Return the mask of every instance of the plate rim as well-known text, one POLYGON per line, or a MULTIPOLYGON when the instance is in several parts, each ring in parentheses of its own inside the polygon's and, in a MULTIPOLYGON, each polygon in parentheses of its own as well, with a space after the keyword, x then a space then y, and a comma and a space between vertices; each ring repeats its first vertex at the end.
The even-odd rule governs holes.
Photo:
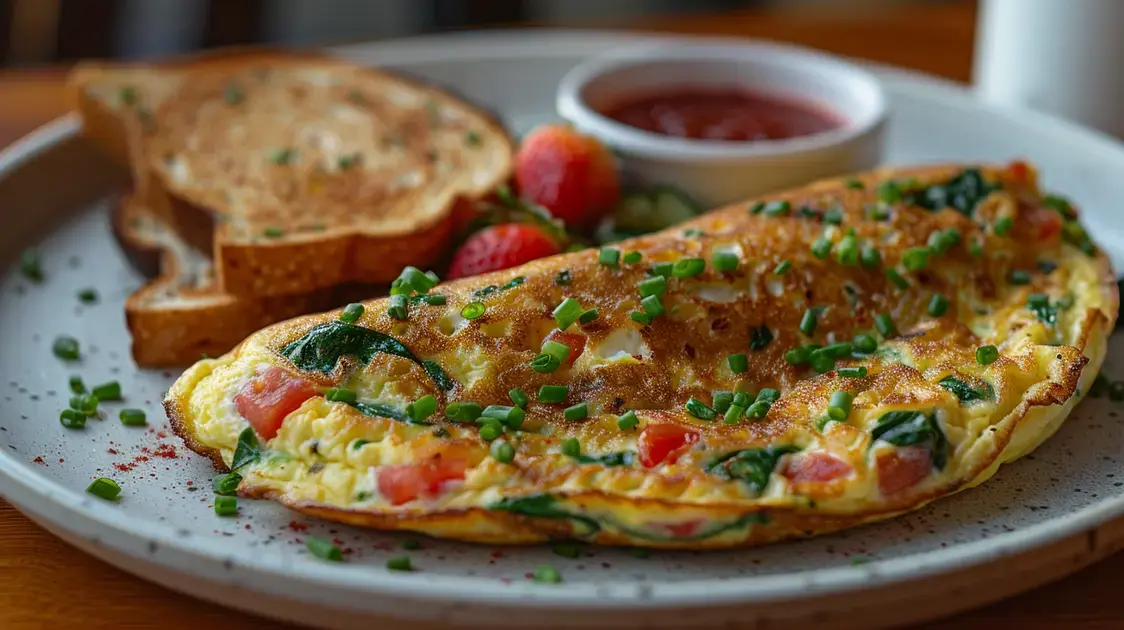
MULTIPOLYGON (((238 568, 260 574, 251 588, 286 594, 295 599, 312 599, 317 588, 433 602, 471 600, 474 605, 528 608, 579 603, 588 608, 623 610, 634 608, 655 609, 726 605, 749 605, 781 600, 798 601, 930 577, 1007 557, 1087 532, 1124 513, 1124 496, 1116 496, 1031 526, 985 539, 899 557, 872 561, 861 566, 828 567, 793 573, 648 583, 643 590, 635 583, 611 585, 584 582, 564 583, 547 588, 453 576, 390 573, 365 566, 302 564, 299 573, 252 555, 237 559, 238 568), (305 595, 293 586, 313 587, 305 595)), ((5 452, 0 452, 0 478, 12 503, 78 535, 82 529, 106 528, 138 544, 136 549, 114 544, 114 549, 140 558, 139 548, 150 540, 208 563, 191 571, 154 558, 151 563, 206 578, 219 575, 230 556, 208 548, 207 537, 178 538, 173 525, 142 519, 130 519, 128 514, 36 472, 33 468, 5 452), (62 522, 24 504, 39 501, 62 510, 71 521, 62 522)), ((420 64, 458 57, 482 62, 516 55, 540 58, 565 57, 638 40, 673 41, 699 37, 641 35, 611 31, 515 29, 503 32, 472 32, 430 35, 334 48, 330 51, 392 65, 405 60, 420 64)), ((1124 165, 1124 145, 1102 133, 1040 112, 1004 108, 976 100, 967 86, 915 72, 867 62, 887 83, 891 97, 900 91, 922 99, 988 110, 1069 140, 1124 165)), ((77 115, 72 113, 44 125, 0 151, 0 177, 75 136, 81 127, 77 115)), ((708 41, 763 41, 708 37, 708 41)))

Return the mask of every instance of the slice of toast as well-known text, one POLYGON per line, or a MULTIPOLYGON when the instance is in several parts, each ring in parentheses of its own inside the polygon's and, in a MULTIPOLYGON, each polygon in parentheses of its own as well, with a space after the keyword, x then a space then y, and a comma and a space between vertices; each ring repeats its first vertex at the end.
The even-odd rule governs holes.
POLYGON ((404 265, 430 266, 448 252, 454 205, 487 195, 511 176, 514 148, 508 135, 488 114, 440 90, 378 70, 363 68, 324 55, 277 54, 240 57, 225 64, 213 58, 198 66, 186 65, 110 68, 76 74, 72 81, 89 136, 120 158, 143 159, 155 188, 167 193, 169 224, 190 243, 213 254, 220 284, 225 292, 240 295, 298 294, 347 282, 385 283, 395 278, 404 265), (124 134, 97 113, 133 111, 144 131, 124 134), (113 82, 124 87, 99 89, 113 82), (132 136, 140 148, 130 149, 132 136))
POLYGON ((126 300, 126 320, 132 335, 132 352, 136 363, 144 368, 191 364, 203 355, 217 356, 231 349, 245 337, 264 326, 299 315, 333 308, 351 300, 378 294, 376 288, 351 286, 319 290, 303 295, 260 297, 235 297, 218 290, 213 265, 208 257, 190 246, 133 195, 124 197, 113 218, 114 233, 120 245, 137 265, 148 273, 158 273, 157 277, 126 300))

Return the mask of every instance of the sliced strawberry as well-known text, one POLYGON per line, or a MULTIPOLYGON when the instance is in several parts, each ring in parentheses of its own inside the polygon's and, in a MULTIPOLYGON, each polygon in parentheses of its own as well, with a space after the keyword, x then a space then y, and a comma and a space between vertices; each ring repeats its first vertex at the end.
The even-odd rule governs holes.
POLYGON ((450 280, 514 267, 536 259, 560 253, 559 245, 540 228, 530 224, 511 223, 488 227, 477 232, 467 239, 456 252, 447 275, 450 280))
POLYGON ((400 505, 420 498, 437 496, 446 482, 464 479, 468 463, 463 459, 452 457, 442 457, 438 456, 420 463, 385 466, 378 470, 377 481, 379 493, 393 505, 400 505))
POLYGON ((674 463, 686 448, 698 441, 700 437, 699 432, 676 424, 663 423, 647 425, 641 432, 638 438, 638 453, 642 464, 649 468, 654 467, 664 462, 674 463))
POLYGON ((593 136, 585 135, 566 125, 544 125, 537 128, 525 137, 517 154, 515 174, 517 188, 522 196, 548 209, 552 215, 564 221, 567 225, 580 228, 593 226, 620 198, 620 178, 612 152, 593 136))
POLYGON ((278 367, 269 367, 251 380, 236 394, 233 400, 238 413, 249 422, 259 436, 267 440, 275 437, 285 418, 299 407, 308 399, 320 393, 315 385, 278 367))
POLYGON ((807 482, 813 482, 826 483, 847 476, 853 471, 853 467, 845 461, 829 453, 822 451, 816 451, 801 454, 791 458, 783 474, 791 481, 796 483, 807 482))
POLYGON ((570 351, 566 363, 567 366, 572 366, 575 361, 584 351, 587 339, 584 335, 564 332, 555 328, 547 336, 544 341, 552 341, 563 344, 569 347, 570 351))
POLYGON ((927 448, 919 446, 910 446, 880 453, 877 458, 877 467, 879 478, 879 488, 884 496, 891 496, 899 492, 912 487, 927 477, 932 471, 931 455, 927 448))

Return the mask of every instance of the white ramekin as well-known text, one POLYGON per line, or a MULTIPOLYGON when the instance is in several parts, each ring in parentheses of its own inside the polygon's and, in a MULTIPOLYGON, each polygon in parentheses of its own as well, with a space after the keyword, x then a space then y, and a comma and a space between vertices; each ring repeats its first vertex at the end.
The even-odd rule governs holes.
POLYGON ((677 43, 630 46, 584 61, 566 74, 559 85, 556 103, 559 114, 580 130, 597 136, 622 157, 627 174, 649 184, 669 184, 679 187, 706 207, 715 207, 829 176, 869 169, 880 161, 887 110, 885 95, 877 79, 867 71, 829 55, 795 47, 766 43, 723 44, 677 43), (840 127, 818 134, 781 140, 731 142, 670 137, 631 127, 600 114, 606 107, 637 96, 681 88, 743 87, 751 92, 793 99, 822 106, 844 120, 840 127))

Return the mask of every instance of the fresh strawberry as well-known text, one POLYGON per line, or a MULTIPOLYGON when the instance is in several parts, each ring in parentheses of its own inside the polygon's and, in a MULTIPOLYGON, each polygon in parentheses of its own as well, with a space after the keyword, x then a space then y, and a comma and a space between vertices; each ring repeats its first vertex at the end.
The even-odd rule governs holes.
POLYGON ((530 224, 512 223, 488 227, 477 232, 468 238, 455 253, 449 270, 446 276, 449 280, 514 267, 532 260, 560 253, 560 246, 538 227, 530 224))
POLYGON ((620 178, 612 153, 594 137, 580 133, 566 125, 544 125, 533 130, 523 141, 516 157, 515 182, 521 196, 548 209, 553 215, 575 228, 587 228, 593 226, 620 198, 620 178))

